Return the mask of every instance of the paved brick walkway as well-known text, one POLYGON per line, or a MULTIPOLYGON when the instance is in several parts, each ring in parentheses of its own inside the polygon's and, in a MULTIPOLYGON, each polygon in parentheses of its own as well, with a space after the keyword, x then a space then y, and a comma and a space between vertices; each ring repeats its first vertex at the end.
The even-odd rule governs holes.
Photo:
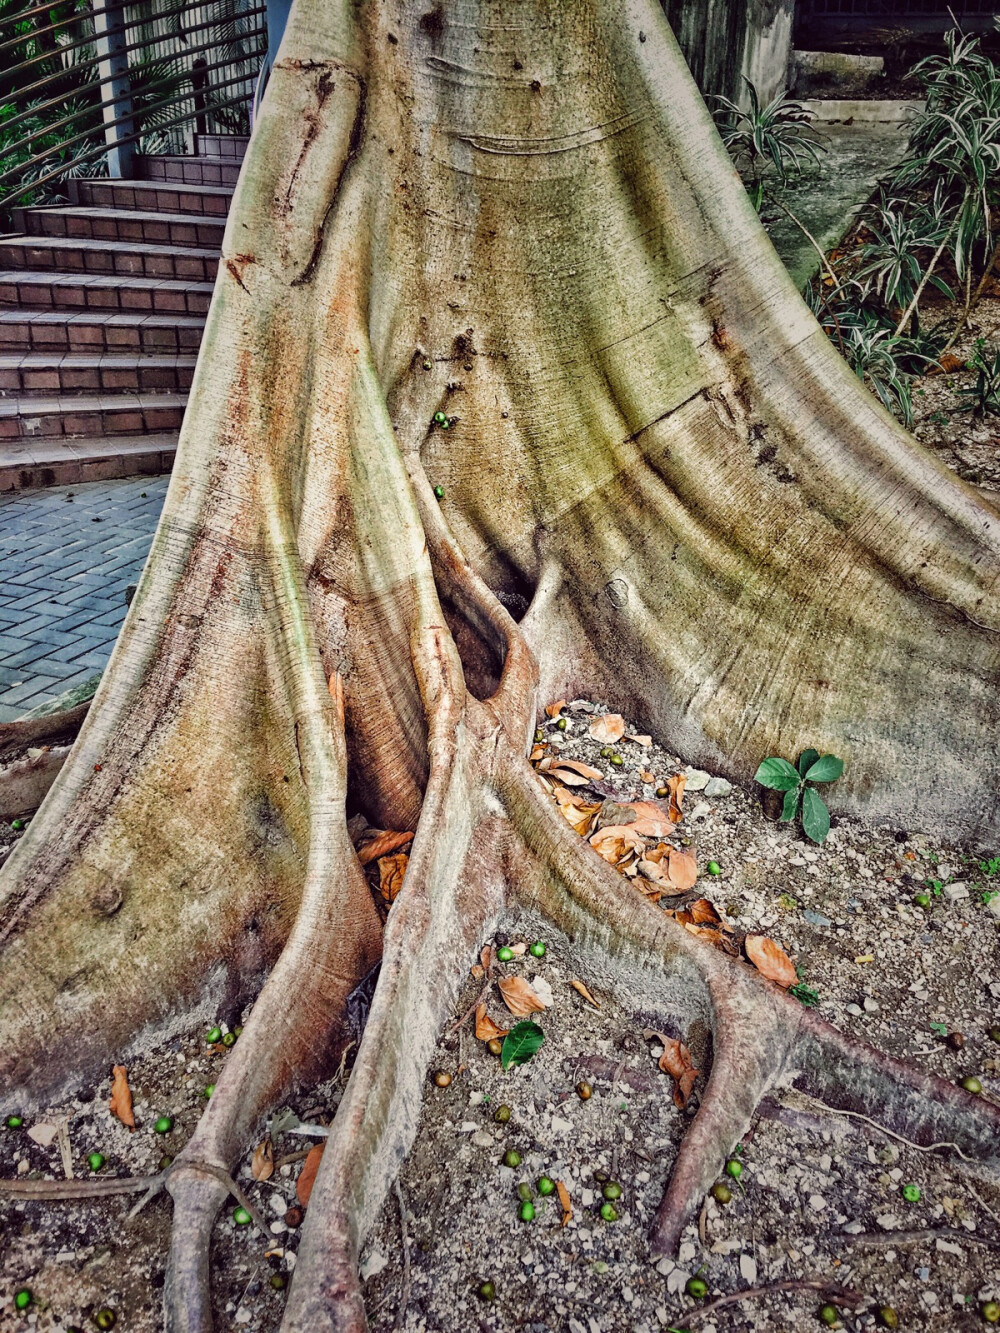
POLYGON ((126 611, 125 589, 139 578, 164 500, 168 477, 144 477, 0 494, 0 722, 9 721, 88 678, 105 666, 126 611))

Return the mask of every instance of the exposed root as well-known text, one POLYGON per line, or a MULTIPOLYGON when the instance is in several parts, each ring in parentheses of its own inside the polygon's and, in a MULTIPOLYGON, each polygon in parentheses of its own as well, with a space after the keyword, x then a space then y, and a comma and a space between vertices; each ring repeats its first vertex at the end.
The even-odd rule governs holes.
POLYGON ((863 1294, 840 1286, 822 1278, 781 1281, 750 1288, 724 1295, 685 1314, 685 1321, 693 1326, 704 1321, 709 1315, 720 1308, 780 1292, 813 1291, 825 1297, 829 1301, 848 1308, 855 1308, 863 1304, 866 1298, 863 1294))

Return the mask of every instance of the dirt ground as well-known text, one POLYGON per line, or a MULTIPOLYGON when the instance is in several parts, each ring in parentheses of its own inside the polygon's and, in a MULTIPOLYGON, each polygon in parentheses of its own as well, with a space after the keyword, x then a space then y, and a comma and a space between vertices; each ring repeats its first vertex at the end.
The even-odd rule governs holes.
MULTIPOLYGON (((497 972, 548 982, 554 1003, 537 1017, 546 1041, 531 1061, 506 1072, 467 1025, 440 1043, 433 1069, 453 1076, 445 1089, 429 1078, 417 1143, 364 1248, 361 1269, 371 1327, 422 1333, 517 1329, 596 1333, 653 1333, 660 1329, 781 1331, 819 1327, 817 1291, 777 1291, 700 1314, 717 1295, 806 1277, 854 1291, 862 1298, 856 1313, 839 1306, 842 1328, 875 1328, 878 1307, 892 1305, 902 1329, 982 1328, 981 1304, 1000 1298, 1000 1186, 965 1166, 950 1150, 922 1152, 786 1088, 765 1102, 741 1145, 742 1176, 727 1205, 707 1198, 701 1218, 687 1229, 677 1259, 651 1263, 645 1236, 711 1060, 703 1031, 673 1032, 662 1015, 632 1012, 591 977, 569 943, 525 916, 502 921, 494 944, 546 943, 545 957, 517 956, 497 972), (677 1110, 648 1028, 686 1039, 701 1073, 686 1111, 677 1110), (533 1185, 543 1173, 567 1186, 573 1216, 564 1227, 557 1196, 540 1197, 533 1185), (603 1184, 621 1184, 616 1222, 601 1217, 603 1184), (531 1186, 536 1218, 520 1221, 518 1185, 531 1186), (690 1276, 704 1278, 709 1296, 697 1302, 683 1291, 690 1276), (575 979, 590 987, 598 1010, 568 984, 575 979), (502 1164, 509 1148, 522 1156, 517 1170, 502 1164), (582 1079, 594 1090, 586 1101, 574 1091, 582 1079), (491 1302, 478 1295, 484 1281, 496 1288, 491 1302), (903 1198, 906 1184, 920 1188, 917 1202, 903 1198)), ((764 931, 788 949, 824 1018, 949 1079, 978 1076, 985 1097, 1000 1098, 1000 1047, 987 1035, 1000 1015, 1000 863, 909 831, 838 818, 822 848, 807 842, 798 828, 766 820, 757 795, 689 769, 679 839, 688 839, 702 872, 690 898, 707 897, 739 935, 764 931), (945 1037, 958 1031, 965 1039, 958 1050, 945 1037)), ((170 1210, 163 1195, 130 1219, 134 1196, 93 1203, 4 1202, 0 1325, 5 1331, 93 1329, 97 1312, 109 1308, 129 1333, 158 1329, 170 1210), (34 1299, 23 1314, 14 1310, 14 1292, 27 1287, 34 1299)), ((102 1177, 150 1173, 188 1137, 228 1051, 198 1023, 188 1034, 127 1062, 138 1128, 131 1133, 109 1114, 110 1079, 0 1135, 0 1176, 62 1178, 60 1137, 43 1146, 30 1135, 65 1120, 72 1169, 86 1178, 88 1153, 105 1155, 102 1177), (174 1119, 166 1135, 153 1128, 164 1114, 174 1119)), ((223 1211, 212 1243, 218 1329, 276 1330, 300 1232, 291 1209, 302 1155, 316 1139, 275 1127, 276 1170, 269 1182, 253 1181, 248 1150, 239 1181, 268 1221, 266 1237, 223 1211)), ((595 765, 622 798, 649 798, 670 774, 686 771, 682 757, 624 740, 611 748, 624 762, 616 768, 588 735, 592 703, 570 708, 565 733, 546 720, 547 747, 595 765)), ((328 1123, 336 1111, 345 1073, 291 1107, 303 1123, 328 1123)), ((466 1011, 483 983, 471 974, 455 1015, 466 1011)), ((506 1014, 495 992, 489 1011, 499 1022, 506 1014)))

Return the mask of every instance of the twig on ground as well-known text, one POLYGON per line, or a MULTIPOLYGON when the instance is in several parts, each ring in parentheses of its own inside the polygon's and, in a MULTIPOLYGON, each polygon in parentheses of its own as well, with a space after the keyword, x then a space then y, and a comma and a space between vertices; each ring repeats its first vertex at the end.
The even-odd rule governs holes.
POLYGON ((778 1292, 801 1291, 817 1291, 840 1305, 853 1307, 861 1304, 866 1299, 861 1293, 841 1287, 827 1279, 818 1278, 781 1281, 749 1288, 722 1296, 685 1315, 686 1322, 692 1327, 714 1311, 728 1305, 778 1292))
POLYGON ((404 1326, 410 1292, 411 1278, 409 1238, 406 1220, 406 1205, 398 1177, 394 1185, 399 1209, 402 1246, 402 1264, 403 1268, 401 1290, 394 1325, 394 1330, 401 1330, 404 1326))
POLYGON ((893 1131, 876 1121, 858 1112, 831 1106, 795 1088, 795 1095, 803 1098, 817 1108, 828 1113, 857 1119, 871 1126, 886 1135, 920 1152, 934 1152, 944 1148, 953 1149, 963 1161, 974 1165, 974 1160, 965 1154, 956 1143, 949 1141, 936 1142, 929 1145, 921 1145, 893 1131))
POLYGON ((76 1181, 62 1180, 0 1180, 0 1194, 29 1199, 66 1200, 97 1198, 144 1191, 163 1180, 163 1172, 156 1176, 113 1178, 102 1180, 76 1181))
POLYGON ((844 1237, 852 1243, 875 1248, 883 1247, 888 1248, 942 1239, 953 1240, 957 1242, 976 1244, 991 1248, 1000 1248, 1000 1240, 985 1238, 974 1233, 952 1228, 925 1228, 905 1231, 893 1231, 885 1233, 861 1233, 844 1237))

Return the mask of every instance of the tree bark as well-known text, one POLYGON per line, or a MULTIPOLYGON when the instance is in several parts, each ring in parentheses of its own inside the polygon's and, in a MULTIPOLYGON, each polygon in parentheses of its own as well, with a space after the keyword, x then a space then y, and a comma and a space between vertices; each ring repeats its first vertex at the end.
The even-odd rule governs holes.
POLYGON ((833 351, 772 251, 654 0, 466 0, 460 5, 297 0, 229 214, 220 273, 162 520, 112 660, 70 758, 0 878, 0 1100, 13 1108, 56 1096, 145 1040, 259 996, 196 1133, 166 1177, 177 1215, 166 1290, 168 1329, 209 1329, 207 1239, 236 1159, 265 1112, 342 1049, 345 996, 384 953, 372 1012, 314 1189, 284 1329, 363 1329, 357 1249, 415 1133, 426 1064, 468 966, 512 899, 529 902, 654 1011, 712 1021, 717 1061, 669 1186, 652 1243, 669 1248, 768 1086, 796 1070, 830 1102, 861 1104, 921 1143, 943 1138, 995 1161, 1000 1115, 971 1096, 849 1043, 742 966, 694 940, 601 863, 546 802, 524 757, 539 698, 602 696, 692 760, 748 782, 760 758, 814 746, 847 759, 841 808, 974 839, 997 835, 997 513, 895 425, 833 351), (349 808, 382 827, 415 830, 409 869, 383 935, 346 829, 349 808))

